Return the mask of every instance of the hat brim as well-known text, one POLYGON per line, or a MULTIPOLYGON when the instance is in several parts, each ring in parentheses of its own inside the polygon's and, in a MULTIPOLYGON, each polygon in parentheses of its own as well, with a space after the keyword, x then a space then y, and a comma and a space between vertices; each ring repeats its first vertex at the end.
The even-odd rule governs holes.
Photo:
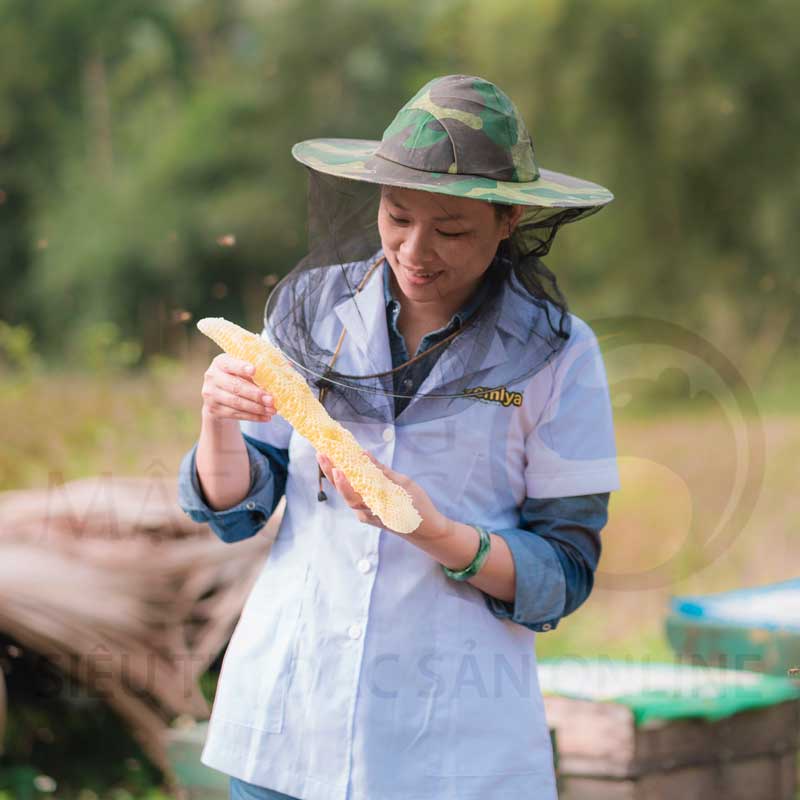
POLYGON ((538 180, 527 182, 499 181, 477 176, 418 171, 375 155, 381 141, 355 139, 323 138, 298 142, 292 149, 292 156, 302 164, 320 172, 342 178, 427 191, 497 203, 526 205, 532 207, 523 214, 522 224, 546 224, 546 219, 560 215, 565 209, 573 209, 577 212, 570 216, 568 221, 575 221, 594 213, 613 200, 613 194, 603 186, 568 175, 540 168, 538 180))

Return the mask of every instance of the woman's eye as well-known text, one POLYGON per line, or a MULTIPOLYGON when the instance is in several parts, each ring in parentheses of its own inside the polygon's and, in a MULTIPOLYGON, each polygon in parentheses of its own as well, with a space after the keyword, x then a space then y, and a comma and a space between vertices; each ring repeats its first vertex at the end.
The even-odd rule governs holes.
MULTIPOLYGON (((388 216, 393 223, 399 225, 405 225, 409 224, 409 220, 395 216, 392 212, 387 211, 388 216)), ((465 235, 467 231, 457 232, 448 232, 437 230, 440 235, 447 238, 456 238, 465 235)))

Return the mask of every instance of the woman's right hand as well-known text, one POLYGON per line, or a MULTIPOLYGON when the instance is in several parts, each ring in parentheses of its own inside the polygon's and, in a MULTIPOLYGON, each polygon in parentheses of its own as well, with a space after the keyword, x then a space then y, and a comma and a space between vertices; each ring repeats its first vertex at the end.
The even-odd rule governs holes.
POLYGON ((276 412, 272 396, 259 387, 253 380, 254 367, 247 361, 235 358, 226 353, 220 353, 213 360, 205 373, 201 394, 203 399, 202 415, 204 420, 216 422, 220 420, 244 420, 260 422, 268 422, 276 412))

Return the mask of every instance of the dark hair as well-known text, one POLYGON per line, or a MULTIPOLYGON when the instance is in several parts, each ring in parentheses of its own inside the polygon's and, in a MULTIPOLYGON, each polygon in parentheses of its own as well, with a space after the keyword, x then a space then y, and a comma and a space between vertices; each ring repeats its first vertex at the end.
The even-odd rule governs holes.
MULTIPOLYGON (((556 277, 539 258, 548 252, 560 225, 556 224, 542 229, 542 235, 539 246, 526 252, 521 249, 516 232, 501 241, 494 262, 499 265, 496 274, 498 278, 506 278, 512 269, 520 282, 535 299, 547 301, 555 306, 560 312, 557 330, 548 314, 548 321, 552 330, 562 338, 569 338, 569 334, 564 327, 565 318, 568 313, 568 304, 558 285, 556 277)), ((497 219, 502 220, 511 216, 513 205, 492 202, 497 219)))

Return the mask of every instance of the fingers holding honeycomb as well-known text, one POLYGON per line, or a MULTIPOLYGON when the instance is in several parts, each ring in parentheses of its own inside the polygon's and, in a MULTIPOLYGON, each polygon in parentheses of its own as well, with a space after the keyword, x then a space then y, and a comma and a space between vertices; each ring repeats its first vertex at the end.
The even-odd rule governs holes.
POLYGON ((341 470, 372 512, 379 517, 385 526, 400 533, 410 533, 418 528, 422 520, 407 491, 392 481, 376 466, 351 433, 330 416, 314 395, 303 378, 273 345, 261 337, 223 318, 203 318, 197 322, 198 329, 234 357, 248 361, 255 366, 253 381, 273 396, 276 411, 313 445, 316 451, 328 455, 335 466, 341 470))

